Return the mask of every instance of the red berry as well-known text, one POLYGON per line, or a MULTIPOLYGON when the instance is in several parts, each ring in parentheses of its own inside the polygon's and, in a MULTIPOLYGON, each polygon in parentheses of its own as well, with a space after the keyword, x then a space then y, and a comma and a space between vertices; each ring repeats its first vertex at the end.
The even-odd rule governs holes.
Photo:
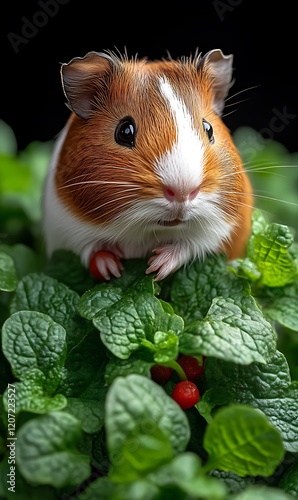
POLYGON ((199 401, 200 395, 198 388, 192 381, 184 380, 177 383, 172 393, 172 397, 179 405, 183 410, 188 409, 192 407, 199 401))
POLYGON ((159 364, 155 364, 157 365, 152 366, 150 372, 151 370, 151 375, 153 380, 158 383, 165 383, 170 377, 173 371, 173 369, 159 364))
POLYGON ((189 355, 182 355, 178 360, 179 365, 182 367, 188 380, 193 381, 198 380, 202 375, 204 370, 203 361, 201 365, 198 360, 194 357, 189 355))

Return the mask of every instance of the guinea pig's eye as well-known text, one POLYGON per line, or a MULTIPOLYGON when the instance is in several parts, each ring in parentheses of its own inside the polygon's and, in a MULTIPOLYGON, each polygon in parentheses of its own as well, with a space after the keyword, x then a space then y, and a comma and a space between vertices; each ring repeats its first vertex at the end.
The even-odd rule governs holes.
POLYGON ((213 144, 215 140, 214 137, 213 132, 213 128, 210 123, 204 119, 202 120, 203 126, 203 127, 206 133, 209 140, 210 144, 213 144))
POLYGON ((130 118, 129 116, 122 119, 117 126, 115 132, 115 139, 117 143, 123 146, 131 148, 135 146, 136 134, 136 125, 134 121, 131 117, 130 118))

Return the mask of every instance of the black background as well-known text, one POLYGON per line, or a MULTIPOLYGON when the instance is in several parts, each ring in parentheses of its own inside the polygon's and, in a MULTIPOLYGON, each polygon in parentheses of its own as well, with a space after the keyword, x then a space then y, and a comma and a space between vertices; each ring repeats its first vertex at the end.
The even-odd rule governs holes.
POLYGON ((232 132, 240 126, 251 126, 265 136, 270 133, 272 137, 286 146, 290 152, 298 150, 298 79, 297 74, 298 64, 297 19, 294 2, 274 2, 247 0, 199 0, 195 2, 130 1, 112 2, 61 0, 5 2, 5 13, 1 12, 1 101, 0 118, 9 124, 15 133, 20 150, 33 140, 47 141, 53 139, 63 126, 69 113, 66 107, 60 81, 60 64, 78 56, 84 56, 88 51, 118 48, 122 52, 125 46, 129 56, 156 58, 166 57, 168 51, 173 58, 193 54, 197 48, 203 53, 216 48, 222 49, 225 54, 234 54, 234 84, 230 91, 230 96, 239 93, 228 101, 224 119, 232 132), (276 115, 284 117, 284 123, 277 120, 276 115))

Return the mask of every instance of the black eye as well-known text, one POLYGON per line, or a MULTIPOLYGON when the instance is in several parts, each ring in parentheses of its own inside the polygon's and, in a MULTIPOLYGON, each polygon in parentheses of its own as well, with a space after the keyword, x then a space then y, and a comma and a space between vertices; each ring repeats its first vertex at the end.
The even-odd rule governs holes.
POLYGON ((136 125, 134 121, 131 117, 124 117, 119 123, 116 128, 115 133, 115 139, 117 143, 123 146, 131 148, 135 146, 136 134, 136 125))
POLYGON ((203 127, 206 133, 209 140, 210 144, 213 144, 215 140, 214 137, 213 132, 213 128, 210 123, 204 119, 202 120, 203 126, 203 127))

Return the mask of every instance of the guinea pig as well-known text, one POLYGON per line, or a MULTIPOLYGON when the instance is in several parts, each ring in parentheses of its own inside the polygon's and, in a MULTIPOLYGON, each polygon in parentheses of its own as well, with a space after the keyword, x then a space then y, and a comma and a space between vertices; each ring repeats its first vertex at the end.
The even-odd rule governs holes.
POLYGON ((141 59, 110 51, 89 53, 61 65, 62 86, 70 113, 67 123, 57 138, 46 179, 43 197, 43 230, 46 252, 49 257, 56 249, 68 249, 79 255, 84 266, 90 266, 90 261, 96 254, 96 267, 105 280, 120 276, 124 259, 143 258, 148 260, 147 274, 154 273, 154 281, 162 280, 181 267, 210 254, 225 253, 229 260, 244 256, 251 229, 251 215, 253 203, 252 187, 231 134, 222 119, 225 101, 232 83, 233 55, 224 55, 220 49, 214 49, 203 55, 196 52, 194 56, 156 60, 141 59))

